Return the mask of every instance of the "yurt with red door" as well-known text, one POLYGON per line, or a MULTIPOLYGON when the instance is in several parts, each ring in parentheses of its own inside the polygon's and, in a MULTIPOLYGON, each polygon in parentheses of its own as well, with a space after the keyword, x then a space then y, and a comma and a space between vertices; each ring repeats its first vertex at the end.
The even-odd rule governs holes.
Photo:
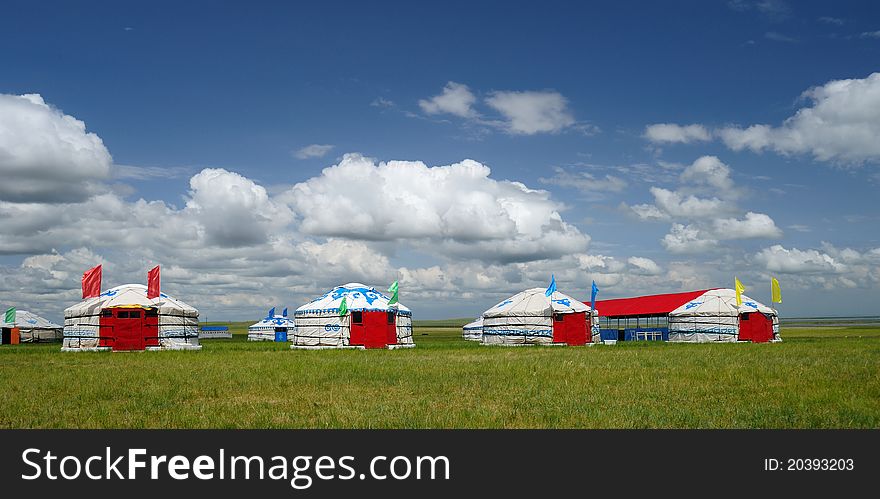
POLYGON ((549 296, 544 288, 532 288, 517 294, 499 303, 483 313, 481 343, 485 345, 584 345, 592 342, 592 332, 593 315, 589 306, 567 295, 554 290, 549 296))
POLYGON ((412 332, 412 315, 410 310, 401 304, 389 304, 390 298, 372 287, 359 283, 349 283, 335 288, 297 309, 294 314, 295 329, 291 349, 351 348, 387 348, 392 349, 414 347, 412 332))
POLYGON ((778 317, 776 311, 744 295, 741 296, 742 306, 737 305, 735 290, 722 288, 624 298, 601 300, 596 302, 602 340, 629 341, 714 342, 727 342, 746 341, 757 342, 780 341, 778 317))
POLYGON ((778 316, 775 310, 760 303, 745 295, 741 295, 741 306, 737 305, 735 290, 724 288, 709 290, 674 309, 668 314, 669 342, 721 342, 748 341, 756 343, 775 341, 780 341, 778 316))
POLYGON ((201 350, 199 340, 198 311, 193 307, 164 293, 160 293, 154 298, 147 298, 147 286, 139 284, 127 284, 113 288, 65 309, 64 337, 62 351, 110 351, 177 350, 201 350))

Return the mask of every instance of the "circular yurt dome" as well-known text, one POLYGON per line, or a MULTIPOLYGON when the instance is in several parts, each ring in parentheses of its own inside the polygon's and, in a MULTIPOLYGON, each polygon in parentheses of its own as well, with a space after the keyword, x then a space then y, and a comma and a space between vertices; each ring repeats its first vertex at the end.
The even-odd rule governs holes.
POLYGON ((127 284, 113 288, 65 309, 63 351, 98 350, 195 350, 200 349, 199 338, 198 311, 193 307, 164 293, 155 298, 147 298, 147 286, 139 284, 127 284))
POLYGON ((756 342, 779 341, 779 323, 776 311, 745 295, 741 295, 741 306, 737 305, 735 289, 722 288, 709 290, 675 309, 668 314, 669 342, 720 342, 749 341, 756 342))
POLYGON ((248 327, 248 341, 288 341, 292 338, 295 327, 293 319, 286 316, 286 308, 284 313, 280 315, 275 313, 273 308, 267 316, 258 322, 248 327), (283 332, 283 336, 278 334, 283 332))
POLYGON ((482 316, 476 320, 467 324, 462 327, 462 336, 465 340, 476 341, 480 341, 482 337, 483 323, 482 316))
POLYGON ((10 324, 4 322, 0 324, 0 328, 6 329, 15 327, 19 328, 20 340, 23 343, 61 341, 63 337, 63 326, 54 323, 42 317, 28 311, 18 310, 16 314, 15 322, 10 324))
POLYGON ((350 283, 336 287, 297 309, 294 314, 295 329, 292 348, 400 348, 413 346, 411 311, 402 304, 388 304, 390 298, 372 287, 359 283, 350 283))
POLYGON ((555 291, 548 297, 544 288, 532 288, 517 294, 499 303, 483 313, 482 344, 511 345, 552 344, 582 345, 591 341, 592 314, 589 306, 563 293, 555 291))

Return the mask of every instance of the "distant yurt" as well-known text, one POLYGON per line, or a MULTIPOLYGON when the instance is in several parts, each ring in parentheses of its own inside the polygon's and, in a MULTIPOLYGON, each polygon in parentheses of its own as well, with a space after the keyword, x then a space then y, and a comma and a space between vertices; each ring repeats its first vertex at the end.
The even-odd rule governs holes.
POLYGON ((358 283, 350 283, 335 288, 297 309, 294 314, 295 329, 291 348, 315 349, 324 348, 397 348, 413 347, 411 310, 401 304, 389 305, 389 298, 374 288, 358 283))
POLYGON ((19 341, 23 343, 32 342, 46 342, 61 341, 63 337, 63 326, 54 323, 42 317, 30 312, 22 310, 17 310, 14 324, 2 323, 0 326, 4 331, 14 327, 19 329, 19 341))
POLYGON ((125 351, 152 350, 200 350, 198 311, 190 305, 162 293, 155 298, 147 298, 147 286, 138 284, 126 284, 108 290, 95 297, 87 299, 65 310, 64 337, 62 351, 98 351, 102 350, 125 351))
POLYGON ((476 320, 465 325, 462 327, 463 332, 462 336, 465 340, 476 341, 481 341, 483 332, 483 321, 482 316, 476 320))
POLYGON ((293 320, 287 316, 287 309, 285 309, 281 315, 275 314, 275 308, 272 308, 264 319, 248 327, 248 341, 274 341, 285 342, 292 339, 295 328, 293 320))
POLYGON ((779 323, 776 311, 744 295, 741 296, 742 306, 737 306, 734 289, 713 289, 597 301, 596 306, 598 314, 602 339, 613 339, 623 341, 658 340, 676 342, 724 342, 747 341, 756 342, 779 341, 779 323))
POLYGON ((561 292, 555 291, 548 297, 545 288, 531 288, 504 300, 482 314, 482 345, 522 345, 545 344, 583 345, 591 342, 592 316, 589 306, 561 292))

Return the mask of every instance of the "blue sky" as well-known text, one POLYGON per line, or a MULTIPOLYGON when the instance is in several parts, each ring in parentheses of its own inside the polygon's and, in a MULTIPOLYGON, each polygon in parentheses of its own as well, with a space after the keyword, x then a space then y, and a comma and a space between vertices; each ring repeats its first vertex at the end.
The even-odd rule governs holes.
POLYGON ((561 290, 584 299, 594 278, 605 298, 729 285, 737 274, 755 298, 767 302, 769 274, 780 278, 786 300, 780 311, 790 315, 874 314, 880 292, 880 209, 873 200, 880 185, 880 152, 874 143, 880 130, 880 19, 869 2, 742 1, 573 3, 448 2, 431 6, 402 2, 291 5, 269 2, 229 3, 9 2, 0 21, 0 130, 0 168, 9 183, 0 192, 1 301, 56 317, 77 299, 79 274, 94 262, 105 262, 105 287, 141 277, 152 264, 163 264, 166 289, 217 318, 248 319, 275 305, 294 307, 336 283, 361 281, 378 286, 401 279, 401 299, 423 317, 475 316, 507 294, 545 283, 554 272, 561 290), (492 169, 487 176, 461 162, 471 160, 492 169), (457 173, 440 175, 445 164, 457 173))

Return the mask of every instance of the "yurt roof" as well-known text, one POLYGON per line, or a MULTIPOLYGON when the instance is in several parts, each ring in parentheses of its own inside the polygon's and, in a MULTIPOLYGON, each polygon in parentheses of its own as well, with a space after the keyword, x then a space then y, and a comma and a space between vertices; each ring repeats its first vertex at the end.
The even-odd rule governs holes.
POLYGON ((405 306, 399 303, 389 306, 390 297, 375 289, 360 283, 349 283, 334 288, 323 295, 300 307, 295 311, 294 315, 329 313, 337 313, 345 296, 346 300, 346 306, 349 311, 397 311, 401 315, 411 315, 411 311, 405 306))
POLYGON ((65 317, 72 317, 92 314, 104 308, 119 307, 129 307, 144 308, 157 307, 160 313, 179 314, 190 316, 198 316, 198 311, 193 307, 164 293, 160 293, 157 298, 147 298, 147 286, 140 284, 126 284, 115 287, 103 292, 97 297, 89 298, 77 304, 65 309, 65 317))
POLYGON ((472 330, 481 329, 483 326, 483 322, 482 317, 481 317, 476 320, 464 325, 462 329, 467 330, 472 330))
POLYGON ((746 295, 741 295, 742 307, 737 307, 735 290, 727 288, 709 290, 677 308, 669 313, 670 316, 736 316, 742 313, 758 311, 767 315, 777 315, 774 310, 751 298, 746 295))
POLYGON ((590 312, 590 307, 566 294, 556 291, 547 297, 545 288, 532 288, 519 293, 497 304, 482 314, 482 318, 512 316, 548 316, 554 313, 569 313, 590 312))
MULTIPOLYGON (((64 327, 54 323, 42 317, 30 312, 23 310, 17 310, 14 326, 20 329, 60 329, 64 327)), ((3 322, 1 327, 8 328, 13 326, 13 324, 3 322)))
POLYGON ((276 314, 272 317, 267 317, 249 326, 249 329, 255 328, 282 327, 293 327, 294 325, 292 318, 276 314))

